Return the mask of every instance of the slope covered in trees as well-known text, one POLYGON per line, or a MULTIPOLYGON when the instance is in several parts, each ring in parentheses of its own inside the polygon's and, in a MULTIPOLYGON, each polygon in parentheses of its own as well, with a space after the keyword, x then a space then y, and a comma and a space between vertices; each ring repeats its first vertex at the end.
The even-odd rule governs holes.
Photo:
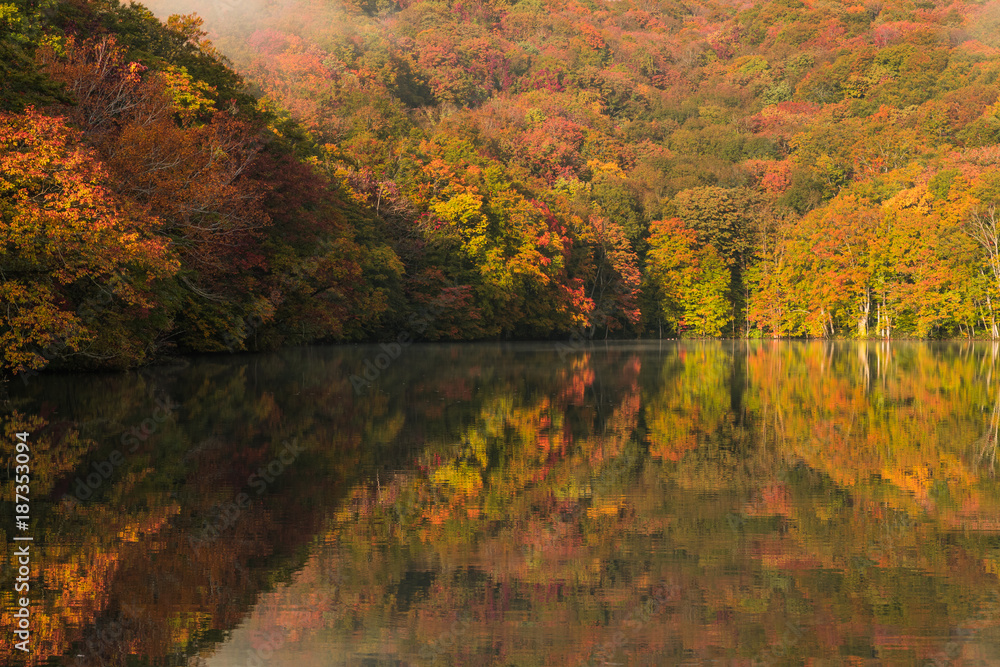
POLYGON ((142 7, 84 3, 80 5, 4 5, 8 17, 3 38, 30 65, 1 81, 4 109, 0 114, 0 296, 5 314, 0 323, 0 371, 30 371, 54 362, 76 366, 129 366, 149 360, 167 350, 230 351, 302 341, 354 339, 374 335, 398 295, 402 267, 374 214, 352 203, 340 184, 319 168, 319 149, 298 127, 251 96, 239 76, 223 64, 194 17, 174 17, 162 24, 142 7))
POLYGON ((9 372, 60 362, 128 366, 167 350, 234 350, 297 343, 384 338, 406 331, 427 340, 611 335, 890 336, 1000 336, 1000 236, 994 207, 1000 195, 1000 48, 998 3, 854 2, 495 1, 415 2, 316 0, 208 5, 152 0, 150 8, 89 1, 38 5, 18 0, 3 6, 2 180, 3 366, 9 372), (108 256, 99 249, 119 237, 126 251, 108 256))

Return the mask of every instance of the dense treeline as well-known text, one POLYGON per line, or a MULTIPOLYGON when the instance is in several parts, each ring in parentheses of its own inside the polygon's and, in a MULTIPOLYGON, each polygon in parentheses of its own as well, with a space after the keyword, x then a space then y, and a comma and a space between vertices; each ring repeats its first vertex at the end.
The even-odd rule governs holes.
POLYGON ((991 4, 918 2, 809 4, 787 0, 742 5, 710 2, 362 2, 218 3, 206 11, 207 25, 181 4, 150 3, 166 23, 141 6, 102 1, 36 3, 16 0, 0 12, 0 173, 1 366, 8 372, 61 363, 128 367, 168 350, 221 351, 411 335, 429 340, 569 336, 1000 336, 1000 237, 994 204, 1000 197, 999 13, 991 4))
POLYGON ((163 25, 143 7, 89 3, 35 9, 7 4, 6 43, 34 68, 30 75, 2 79, 5 112, 0 117, 0 235, 0 295, 5 311, 0 327, 0 370, 20 371, 58 362, 79 366, 126 366, 142 363, 171 348, 205 351, 235 350, 301 341, 354 339, 373 335, 389 308, 400 310, 400 264, 374 214, 351 202, 340 184, 318 168, 320 151, 298 126, 256 100, 204 39, 200 18, 175 16, 163 25))

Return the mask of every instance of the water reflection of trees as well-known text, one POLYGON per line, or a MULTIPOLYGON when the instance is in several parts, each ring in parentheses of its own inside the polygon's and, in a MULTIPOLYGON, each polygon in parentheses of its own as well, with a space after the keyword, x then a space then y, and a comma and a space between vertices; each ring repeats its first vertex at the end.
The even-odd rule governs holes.
MULTIPOLYGON (((924 634, 948 628, 948 614, 971 612, 975 603, 961 597, 996 585, 989 566, 967 565, 993 558, 987 537, 962 541, 964 566, 954 566, 953 531, 967 524, 983 527, 996 508, 996 490, 966 454, 979 417, 971 406, 991 395, 976 375, 982 358, 960 348, 940 347, 837 344, 708 345, 696 343, 648 350, 604 367, 595 353, 578 357, 574 375, 559 378, 579 387, 583 367, 617 389, 618 405, 600 429, 590 428, 571 405, 550 401, 561 389, 540 392, 538 402, 507 403, 506 418, 520 427, 472 424, 469 434, 518 433, 503 449, 516 459, 499 467, 508 474, 492 478, 485 468, 476 485, 461 481, 471 457, 443 442, 426 463, 428 474, 393 480, 406 488, 432 488, 452 498, 399 534, 420 534, 421 561, 437 569, 438 581, 451 581, 462 568, 475 568, 487 588, 463 588, 463 601, 475 600, 493 584, 509 591, 527 583, 584 582, 593 588, 566 604, 575 609, 603 609, 602 615, 575 614, 557 633, 567 641, 546 650, 546 664, 570 664, 611 641, 616 624, 650 594, 635 581, 681 581, 685 587, 684 614, 668 613, 630 639, 656 655, 671 655, 678 642, 700 657, 754 655, 781 636, 782 623, 811 629, 799 649, 820 656, 840 656, 845 649, 896 647, 912 660, 921 654, 924 634), (551 450, 551 424, 560 425, 557 457, 538 457, 536 452, 551 450), (899 634, 886 639, 870 628, 896 625, 899 634), (475 541, 500 525, 502 540, 475 541), (924 611, 905 617, 889 610, 916 606, 924 611), (643 566, 621 557, 620 553, 644 553, 643 566), (456 536, 463 536, 463 562, 456 563, 456 536), (638 394, 627 371, 639 363, 638 394), (837 631, 822 639, 814 629, 833 625, 837 631), (746 641, 755 631, 764 641, 746 641), (538 411, 556 414, 542 421, 538 411), (560 423, 559 413, 576 417, 560 423)), ((551 602, 530 597, 516 605, 485 608, 472 626, 480 641, 502 647, 503 661, 528 660, 544 643, 544 630, 526 640, 523 632, 506 634, 495 622, 526 604, 544 618, 551 602)), ((432 637, 433 619, 449 619, 445 596, 426 601, 427 627, 413 634, 432 637)), ((351 527, 365 536, 371 517, 356 517, 351 527)), ((447 660, 468 660, 471 654, 456 647, 447 660)))
POLYGON ((39 612, 46 642, 41 657, 82 652, 114 665, 133 654, 156 659, 205 651, 249 615, 269 623, 254 606, 261 595, 314 600, 315 613, 294 635, 303 642, 319 636, 344 648, 379 647, 384 628, 396 628, 391 655, 412 661, 455 622, 454 609, 469 609, 461 641, 434 651, 439 662, 569 664, 609 650, 637 655, 752 658, 776 643, 790 623, 801 630, 794 651, 825 658, 862 646, 920 657, 925 636, 973 614, 978 596, 996 587, 997 491, 993 477, 1000 407, 997 346, 764 342, 597 346, 561 357, 546 346, 449 346, 418 348, 389 367, 368 394, 355 395, 348 379, 362 365, 367 349, 306 350, 230 362, 201 360, 182 370, 37 383, 12 400, 21 420, 37 420, 40 491, 59 499, 70 481, 116 446, 117 434, 147 417, 150 394, 169 394, 182 406, 92 499, 77 507, 53 506, 40 519, 37 539, 49 544, 41 575, 49 591, 39 612), (192 552, 188 539, 294 436, 308 444, 308 457, 272 485, 210 548, 192 552), (650 607, 659 585, 684 593, 650 607), (336 597, 322 572, 341 572, 336 597), (114 626, 123 638, 103 641, 114 626))

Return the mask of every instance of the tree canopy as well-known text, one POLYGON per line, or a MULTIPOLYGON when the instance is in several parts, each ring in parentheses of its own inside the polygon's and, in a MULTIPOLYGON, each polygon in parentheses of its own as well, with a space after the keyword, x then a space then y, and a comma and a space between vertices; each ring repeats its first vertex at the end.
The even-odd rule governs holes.
POLYGON ((6 136, 32 124, 47 128, 34 143, 5 138, 0 160, 58 170, 59 174, 5 177, 0 268, 4 272, 1 367, 8 374, 47 364, 131 366, 165 352, 264 349, 286 344, 394 338, 433 303, 441 305, 415 336, 430 339, 558 338, 586 330, 597 336, 999 336, 995 209, 1000 192, 1000 55, 995 11, 983 4, 754 2, 498 2, 252 2, 239 12, 220 2, 198 17, 193 2, 151 0, 150 7, 106 1, 28 3, 14 0, 0 12, 0 96, 6 136), (102 257, 99 248, 73 255, 73 225, 90 235, 101 209, 142 248, 102 257), (46 224, 64 230, 49 241, 57 266, 32 254, 31 240, 46 237, 46 224), (66 203, 87 186, 91 214, 66 203), (73 220, 45 206, 70 206, 73 220), (87 328, 107 314, 110 327, 87 328))

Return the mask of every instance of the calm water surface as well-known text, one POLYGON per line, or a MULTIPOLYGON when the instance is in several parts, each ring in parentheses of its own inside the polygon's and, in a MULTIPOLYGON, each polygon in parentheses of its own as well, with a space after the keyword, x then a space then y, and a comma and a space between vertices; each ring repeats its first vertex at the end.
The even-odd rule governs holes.
POLYGON ((124 375, 39 376, 10 384, 3 414, 5 456, 13 453, 14 431, 29 431, 33 450, 30 530, 15 530, 13 469, 3 473, 4 619, 3 665, 26 662, 10 641, 15 533, 33 535, 31 664, 256 667, 351 665, 1000 665, 1000 487, 996 478, 1000 395, 1000 349, 988 344, 663 342, 570 348, 553 344, 414 345, 391 361, 378 346, 296 349, 272 355, 206 358, 124 375))

